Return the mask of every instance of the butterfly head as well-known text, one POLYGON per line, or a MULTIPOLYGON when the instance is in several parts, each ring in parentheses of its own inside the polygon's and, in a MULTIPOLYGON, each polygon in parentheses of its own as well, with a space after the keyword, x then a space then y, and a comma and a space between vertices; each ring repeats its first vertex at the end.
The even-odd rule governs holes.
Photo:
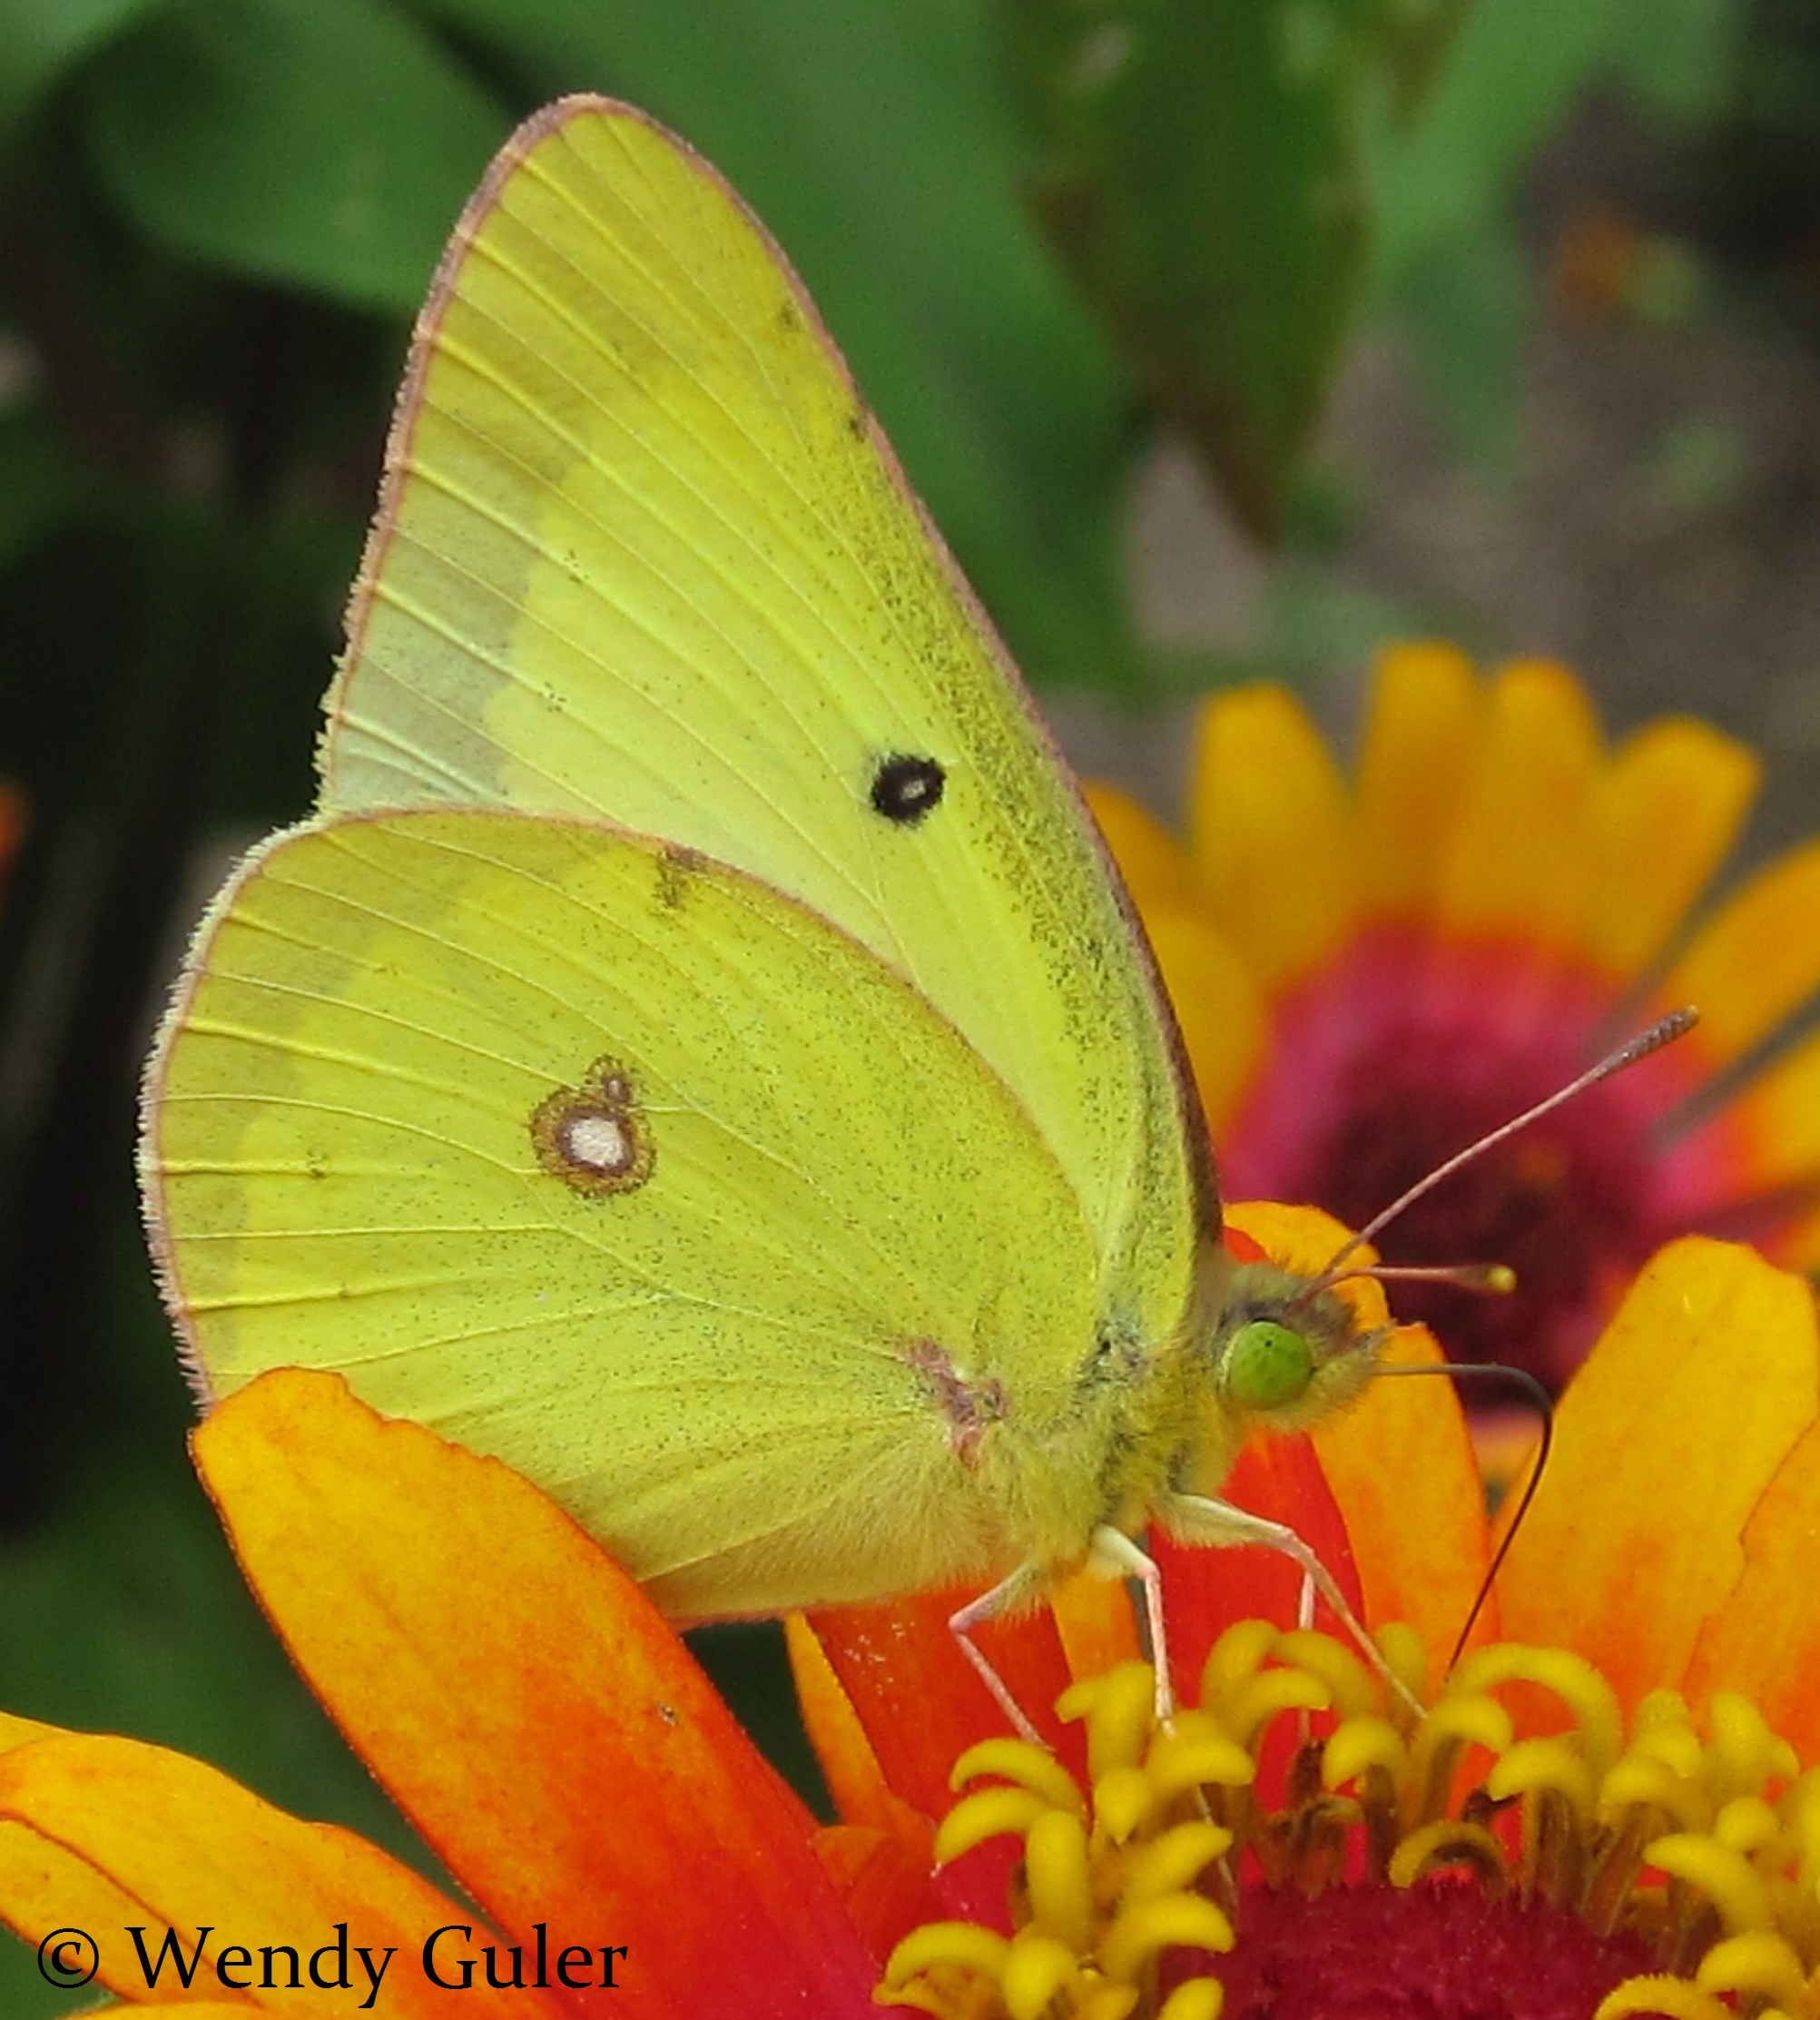
POLYGON ((1229 1418, 1287 1432, 1308 1427, 1354 1398, 1373 1373, 1379 1350, 1392 1328, 1372 1321, 1340 1289, 1265 1258, 1235 1262, 1225 1282, 1219 1316, 1209 1336, 1210 1372, 1215 1397, 1229 1418))

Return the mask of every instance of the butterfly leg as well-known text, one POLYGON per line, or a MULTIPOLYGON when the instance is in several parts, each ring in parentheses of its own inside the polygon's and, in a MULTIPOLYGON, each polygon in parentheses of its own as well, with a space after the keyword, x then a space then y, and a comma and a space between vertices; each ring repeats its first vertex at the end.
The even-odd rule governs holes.
POLYGON ((1089 1545, 1088 1566, 1098 1575, 1136 1580, 1143 1587, 1146 1627, 1154 1677, 1156 1718, 1159 1726, 1168 1726, 1174 1719, 1175 1706, 1168 1656, 1161 1574, 1155 1562, 1129 1535, 1107 1523, 1096 1528, 1089 1545))
POLYGON ((1423 1715, 1422 1706, 1393 1673, 1372 1638, 1354 1614, 1336 1582, 1311 1546, 1292 1528, 1218 1500, 1201 1496, 1179 1494, 1171 1496, 1157 1511, 1169 1532, 1185 1542, 1215 1547, 1260 1546, 1274 1550, 1300 1567, 1304 1579, 1298 1619, 1305 1626, 1312 1619, 1312 1597, 1318 1591, 1373 1671, 1418 1719, 1423 1715))
MULTIPOLYGON (((1168 1662, 1161 1575, 1156 1564, 1132 1538, 1105 1523, 1095 1530, 1089 1543, 1087 1567, 1101 1577, 1135 1580, 1143 1587, 1146 1623, 1155 1679, 1156 1715, 1160 1725, 1172 1720, 1175 1708, 1168 1662)), ((1015 1609, 1041 1589, 1040 1575, 1027 1564, 949 1618, 949 1625, 968 1660, 1021 1738, 1048 1748, 999 1673, 971 1638, 971 1630, 983 1622, 1015 1609)))
POLYGON ((1023 1566, 950 1616, 948 1624, 962 1652, 1020 1738, 1047 1751, 1051 1750, 1018 1702, 999 1671, 971 1638, 971 1630, 1028 1601, 1038 1588, 1030 1566, 1023 1566))

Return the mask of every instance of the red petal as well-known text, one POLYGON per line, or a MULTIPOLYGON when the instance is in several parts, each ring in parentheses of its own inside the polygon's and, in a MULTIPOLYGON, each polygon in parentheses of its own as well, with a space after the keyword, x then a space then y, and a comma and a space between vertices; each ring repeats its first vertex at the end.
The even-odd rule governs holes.
MULTIPOLYGON (((1286 1629, 1296 1624, 1303 1574, 1286 1556, 1266 1547, 1206 1548, 1178 1544, 1159 1534, 1152 1539, 1153 1553, 1162 1570, 1172 1674, 1178 1694, 1191 1702, 1198 1693, 1200 1670, 1208 1648, 1227 1627, 1247 1618, 1269 1618, 1286 1629)), ((1356 1612, 1362 1606, 1360 1581, 1343 1520, 1307 1437, 1259 1434, 1245 1446, 1221 1491, 1221 1498, 1247 1512, 1288 1525, 1313 1550, 1356 1612)), ((1315 1624, 1343 1636, 1324 1603, 1319 1603, 1315 1624)))

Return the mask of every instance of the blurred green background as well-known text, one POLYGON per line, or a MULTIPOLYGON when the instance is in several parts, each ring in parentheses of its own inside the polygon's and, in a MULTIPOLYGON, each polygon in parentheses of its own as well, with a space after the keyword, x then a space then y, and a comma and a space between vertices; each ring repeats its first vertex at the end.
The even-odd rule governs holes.
MULTIPOLYGON (((234 850, 308 806, 312 740, 412 312, 461 201, 516 119, 562 91, 605 90, 651 108, 722 166, 795 259, 940 523, 1075 748, 1166 796, 1185 695, 1265 669, 1302 680, 1340 713, 1373 643, 1441 629, 1481 649, 1571 652, 1616 719, 1696 703, 1786 757, 1767 830, 1806 818, 1820 753, 1820 0, 0 0, 0 776, 24 793, 27 825, 0 908, 0 1706, 71 1725, 124 1730, 199 1752, 284 1804, 401 1841, 384 1805, 299 1686, 241 1590, 185 1462, 190 1410, 139 1238, 131 1161, 136 1071, 188 928, 234 850)), ((733 1632, 708 1648, 755 1726, 775 1719, 766 1643, 733 1632)), ((58 2013, 21 1946, 0 1940, 0 2014, 58 2013)))

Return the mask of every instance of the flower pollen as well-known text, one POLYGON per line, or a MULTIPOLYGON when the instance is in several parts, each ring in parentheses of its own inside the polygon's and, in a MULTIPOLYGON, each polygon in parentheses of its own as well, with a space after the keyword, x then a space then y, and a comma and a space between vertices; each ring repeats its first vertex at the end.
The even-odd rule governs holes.
POLYGON ((1071 1685, 1057 1711, 1086 1724, 1086 1780, 1027 1742, 992 1739, 962 1754, 952 1777, 960 1796, 936 1838, 942 1863, 1001 1834, 1021 1838, 1008 1936, 969 1922, 926 1924, 897 1946, 879 1996, 953 2020, 1270 2019, 1318 2013, 1326 2020, 1609 2020, 1659 2014, 1683 2020, 1812 2015, 1820 1980, 1820 1784, 1743 1696, 1716 1693, 1698 1726, 1677 1693, 1652 1692, 1628 1722, 1601 1671, 1573 1652, 1503 1643, 1470 1652, 1431 1695, 1416 1636, 1392 1625, 1379 1637, 1387 1665, 1427 1706, 1418 1720, 1342 1642, 1250 1620, 1226 1630, 1205 1660, 1199 1703, 1156 1725, 1148 1666, 1132 1661, 1071 1685))

